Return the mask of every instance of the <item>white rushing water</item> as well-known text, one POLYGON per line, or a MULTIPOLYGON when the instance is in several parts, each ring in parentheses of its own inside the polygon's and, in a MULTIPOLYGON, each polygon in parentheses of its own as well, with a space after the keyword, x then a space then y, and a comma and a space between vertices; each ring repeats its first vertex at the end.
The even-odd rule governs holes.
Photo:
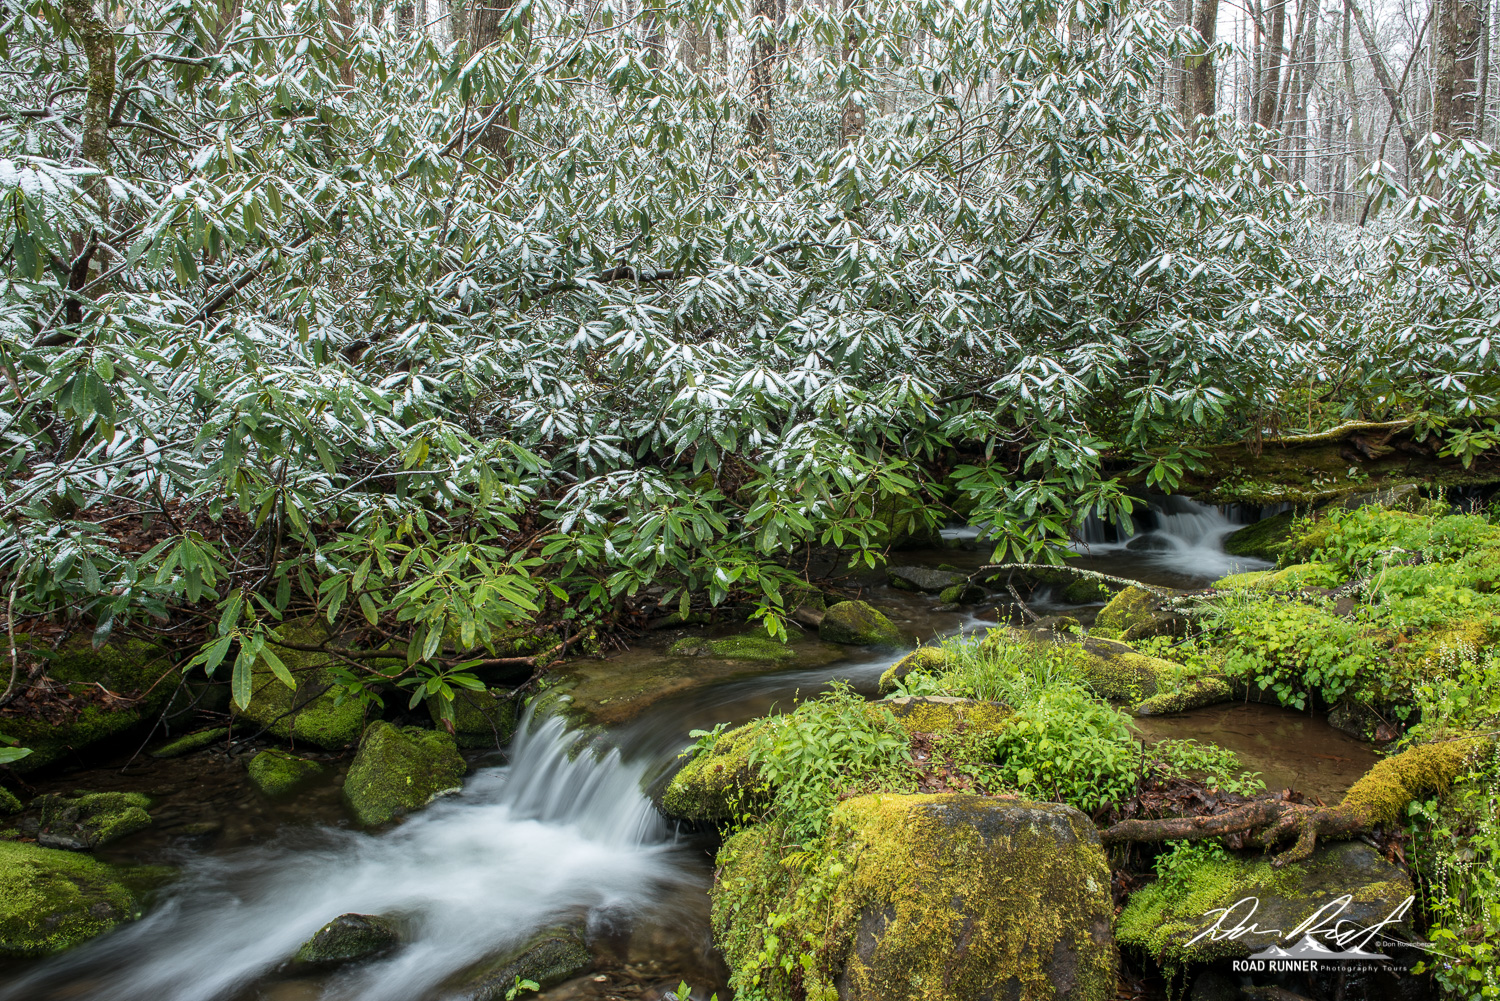
POLYGON ((321 996, 331 1001, 412 1001, 441 994, 443 980, 549 924, 595 911, 617 917, 640 913, 666 897, 685 876, 665 825, 640 790, 641 766, 623 763, 614 751, 601 760, 586 752, 570 760, 562 721, 551 718, 517 735, 511 765, 480 770, 460 794, 438 802, 394 829, 378 834, 330 828, 287 832, 271 843, 225 856, 192 858, 164 902, 142 921, 42 965, 0 991, 3 1001, 85 997, 99 1001, 210 1001, 228 996, 283 964, 321 926, 344 912, 401 915, 411 939, 388 958, 360 965, 325 982, 321 996))
POLYGON ((1127 540, 1111 540, 1112 532, 1095 518, 1085 523, 1080 529, 1080 541, 1074 545, 1075 551, 1089 555, 1113 553, 1128 549, 1143 562, 1192 576, 1216 578, 1227 574, 1267 566, 1265 562, 1254 558, 1230 555, 1222 548, 1225 538, 1244 525, 1233 521, 1219 508, 1200 504, 1188 498, 1175 495, 1155 498, 1149 503, 1156 527, 1138 533, 1127 540))

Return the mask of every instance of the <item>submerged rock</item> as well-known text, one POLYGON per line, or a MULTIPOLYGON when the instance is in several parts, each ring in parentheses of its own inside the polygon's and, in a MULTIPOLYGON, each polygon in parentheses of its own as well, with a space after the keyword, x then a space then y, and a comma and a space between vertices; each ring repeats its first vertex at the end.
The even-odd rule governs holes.
POLYGON ((290 795, 310 781, 327 771, 322 763, 275 749, 266 749, 255 755, 250 761, 247 770, 251 780, 267 797, 278 798, 290 795))
POLYGON ((904 681, 909 675, 920 675, 937 676, 947 669, 950 659, 948 653, 940 647, 920 647, 899 660, 882 674, 878 682, 879 692, 886 693, 895 690, 897 681, 904 681))
POLYGON ((61 951, 141 916, 135 896, 125 882, 122 871, 84 855, 0 839, 0 957, 38 957, 61 951))
POLYGON ((185 735, 159 747, 150 753, 153 758, 164 759, 182 756, 210 745, 226 737, 229 733, 228 727, 220 727, 185 735))
MULTIPOLYGON (((454 718, 454 736, 459 746, 464 748, 503 747, 508 744, 514 735, 518 721, 517 702, 508 691, 493 689, 478 691, 455 689, 452 706, 454 718)), ((431 696, 425 702, 435 726, 441 726, 441 710, 437 696, 431 696)))
POLYGON ((905 644, 905 640, 900 631, 886 616, 864 601, 854 600, 837 603, 827 610, 819 627, 819 637, 828 642, 846 645, 879 646, 897 647, 905 644))
POLYGON ((439 796, 459 791, 466 766, 458 751, 454 738, 446 733, 414 727, 399 728, 383 720, 375 720, 365 731, 343 787, 344 798, 362 826, 375 826, 420 808, 439 796))
POLYGON ((967 585, 969 576, 960 572, 942 570, 916 566, 899 566, 887 568, 887 578, 891 586, 906 590, 937 594, 957 585, 967 585))
POLYGON ((718 659, 775 662, 793 659, 797 652, 786 644, 762 635, 743 634, 734 636, 712 639, 697 637, 687 637, 677 641, 667 650, 672 656, 690 656, 713 657, 718 659))
POLYGON ((294 963, 321 964, 342 963, 376 956, 398 945, 401 939, 400 930, 396 922, 383 916, 348 913, 339 916, 324 926, 302 945, 294 957, 294 963))
POLYGON ((79 851, 95 848, 150 826, 152 821, 146 809, 152 804, 148 797, 140 793, 106 792, 102 793, 76 793, 72 796, 49 794, 38 797, 32 804, 40 810, 40 824, 36 841, 43 847, 79 851))
MULTIPOLYGON (((267 667, 253 672, 253 700, 241 714, 280 739, 294 742, 305 741, 326 749, 341 749, 357 740, 363 725, 364 706, 352 700, 339 703, 327 657, 318 653, 277 646, 275 651, 297 680, 296 690, 288 689, 267 667)), ((304 619, 281 626, 281 633, 288 641, 314 646, 328 638, 322 620, 304 619)))
MULTIPOLYGON (((1175 867, 1171 881, 1157 881, 1133 893, 1117 919, 1116 930, 1121 945, 1138 949, 1159 960, 1181 963, 1243 957, 1272 945, 1289 948, 1297 942, 1282 938, 1326 904, 1349 894, 1349 904, 1327 927, 1343 921, 1346 927, 1378 925, 1397 911, 1413 890, 1407 873, 1361 841, 1328 843, 1316 849, 1307 861, 1274 870, 1266 856, 1246 856, 1210 849, 1175 867), (1232 938, 1205 936, 1188 945, 1216 920, 1209 911, 1233 906, 1248 897, 1259 901, 1251 918, 1248 903, 1226 916, 1225 928, 1233 928, 1240 916, 1258 929, 1232 938)), ((1410 935, 1404 919, 1385 929, 1394 938, 1410 935)))
POLYGON ((522 945, 495 958, 473 973, 459 990, 458 997, 465 1001, 505 1001, 517 980, 530 980, 543 990, 586 972, 593 964, 593 957, 578 927, 562 926, 541 931, 522 945))
POLYGON ((964 794, 866 795, 839 804, 830 821, 829 848, 817 873, 783 863, 783 831, 775 825, 758 825, 729 838, 719 855, 720 875, 714 887, 714 917, 719 941, 733 967, 754 969, 772 931, 783 942, 818 942, 801 977, 808 997, 837 997, 851 1001, 980 1001, 984 999, 1105 1001, 1115 986, 1108 868, 1094 824, 1073 808, 964 794), (819 905, 799 910, 793 903, 807 878, 818 881, 819 905), (793 916, 793 923, 768 924, 770 910, 793 916))

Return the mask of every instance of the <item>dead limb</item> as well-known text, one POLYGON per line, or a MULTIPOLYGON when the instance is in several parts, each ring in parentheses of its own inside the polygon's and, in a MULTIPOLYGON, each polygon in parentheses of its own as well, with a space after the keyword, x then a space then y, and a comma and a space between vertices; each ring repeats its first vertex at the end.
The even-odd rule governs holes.
POLYGON ((980 567, 969 578, 971 582, 982 574, 990 574, 1011 570, 1040 570, 1052 572, 1062 571, 1086 578, 1128 587, 1136 587, 1164 598, 1176 597, 1178 593, 1172 590, 1134 580, 1069 565, 1061 565, 1026 563, 1007 563, 1005 564, 988 564, 980 567))

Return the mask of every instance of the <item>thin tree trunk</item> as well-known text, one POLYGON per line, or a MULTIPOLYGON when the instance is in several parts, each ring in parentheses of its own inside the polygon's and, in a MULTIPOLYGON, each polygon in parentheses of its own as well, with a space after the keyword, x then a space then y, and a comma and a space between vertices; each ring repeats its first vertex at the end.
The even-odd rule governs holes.
POLYGON ((1344 0, 1346 8, 1352 16, 1370 60, 1373 71, 1390 106, 1405 148, 1409 173, 1414 162, 1415 137, 1411 122, 1405 111, 1403 99, 1395 84, 1371 30, 1356 0, 1344 0))
POLYGON ((1285 8, 1288 0, 1276 0, 1270 14, 1269 37, 1266 44, 1263 79, 1261 86, 1260 100, 1256 121, 1263 127, 1269 128, 1275 123, 1278 104, 1281 64, 1283 53, 1285 26, 1285 8))
MULTIPOLYGON (((843 59, 845 70, 852 78, 858 79, 861 75, 859 66, 860 46, 864 34, 863 19, 865 8, 865 0, 844 0, 845 24, 843 59)), ((846 98, 842 111, 840 127, 841 144, 847 145, 864 134, 866 123, 866 113, 864 105, 864 89, 861 85, 861 98, 857 101, 852 97, 846 98)))
POLYGON ((1435 0, 1439 4, 1437 29, 1435 33, 1432 130, 1447 136, 1473 136, 1475 132, 1477 66, 1483 27, 1479 0, 1435 0))
POLYGON ((754 7, 756 39, 752 47, 749 69, 749 100, 750 110, 746 127, 748 145, 759 149, 762 155, 768 157, 774 155, 774 139, 772 123, 774 96, 773 76, 778 54, 776 42, 779 0, 755 0, 754 7))
POLYGON ((1342 29, 1341 51, 1349 119, 1347 145, 1347 155, 1353 158, 1349 179, 1361 176, 1365 168, 1364 148, 1360 119, 1360 107, 1353 58, 1351 40, 1352 19, 1349 8, 1345 5, 1342 29))
MULTIPOLYGON (((514 154, 512 146, 512 135, 519 122, 519 108, 495 103, 484 109, 483 120, 488 122, 478 140, 479 144, 501 162, 503 175, 508 176, 514 171, 514 154)), ((501 36, 501 27, 515 0, 476 0, 469 18, 469 44, 471 52, 476 53, 498 42, 501 36)))
MULTIPOLYGON (((1190 84, 1192 95, 1190 113, 1196 121, 1203 118, 1212 118, 1216 110, 1217 79, 1213 56, 1210 51, 1216 41, 1216 29, 1218 16, 1219 0, 1197 0, 1194 13, 1194 27, 1203 53, 1190 59, 1190 84)), ((1208 127, 1204 124, 1194 128, 1208 127)))

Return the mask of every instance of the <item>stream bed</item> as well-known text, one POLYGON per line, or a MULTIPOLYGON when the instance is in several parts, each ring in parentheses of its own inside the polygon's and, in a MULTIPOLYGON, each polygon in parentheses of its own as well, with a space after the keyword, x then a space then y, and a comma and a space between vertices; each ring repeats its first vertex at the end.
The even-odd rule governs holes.
MULTIPOLYGON (((37 791, 137 789, 154 796, 154 825, 100 852, 108 861, 166 863, 181 869, 143 920, 53 959, 0 965, 0 1001, 436 1001, 458 996, 454 986, 476 962, 551 925, 583 918, 605 959, 598 972, 543 993, 545 998, 661 998, 681 977, 695 985, 694 998, 724 991, 725 972, 709 940, 707 892, 713 865, 711 837, 679 831, 656 812, 645 790, 666 779, 691 729, 743 722, 844 680, 868 696, 897 654, 845 649, 835 661, 713 681, 659 699, 580 753, 558 718, 528 721, 505 755, 494 753, 474 758, 464 789, 385 831, 370 834, 350 827, 339 798, 342 769, 288 804, 267 802, 246 781, 243 764, 216 750, 166 762, 139 756, 122 775, 125 760, 49 778, 37 791), (324 923, 345 912, 399 914, 408 943, 391 955, 331 973, 288 970, 285 960, 324 923)), ((1257 704, 1231 704, 1136 722, 1145 740, 1193 737, 1232 749, 1274 789, 1286 787, 1332 802, 1377 759, 1371 748, 1329 727, 1320 716, 1257 704)), ((1157 513, 1152 529, 1127 542, 1096 539, 1085 552, 1082 565, 1154 583, 1191 588, 1257 562, 1227 557, 1219 543, 1234 526, 1215 510, 1177 506, 1157 513)), ((864 593, 910 636, 924 640, 994 627, 1011 609, 995 606, 940 612, 935 597, 891 589, 875 577, 864 593)), ((960 548, 900 554, 899 563, 978 567, 984 554, 960 548)), ((604 662, 615 671, 632 671, 663 657, 666 636, 604 662)), ((1085 618, 1094 610, 1055 603, 1039 594, 1031 604, 1040 613, 1065 610, 1085 618)))

